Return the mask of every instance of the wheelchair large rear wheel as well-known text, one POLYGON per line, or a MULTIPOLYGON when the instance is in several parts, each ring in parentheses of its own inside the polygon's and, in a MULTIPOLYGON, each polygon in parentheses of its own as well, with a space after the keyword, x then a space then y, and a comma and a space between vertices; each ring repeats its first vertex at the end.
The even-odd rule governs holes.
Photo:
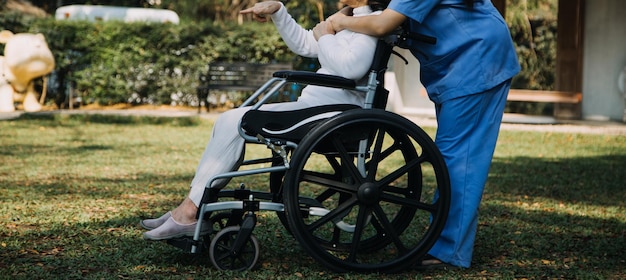
POLYGON ((358 109, 345 112, 317 126, 301 142, 291 158, 291 168, 286 174, 283 194, 288 223, 292 233, 300 244, 313 258, 334 271, 379 272, 395 272, 407 269, 427 253, 438 237, 445 223, 449 206, 450 189, 447 169, 444 161, 433 141, 422 129, 407 119, 393 113, 376 109, 358 109))

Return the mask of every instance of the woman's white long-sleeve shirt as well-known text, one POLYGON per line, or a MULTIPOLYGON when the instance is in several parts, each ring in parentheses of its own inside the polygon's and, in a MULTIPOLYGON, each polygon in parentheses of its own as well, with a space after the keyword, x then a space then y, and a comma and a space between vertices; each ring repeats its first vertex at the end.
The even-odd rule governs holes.
MULTIPOLYGON (((347 30, 340 31, 333 35, 325 35, 319 38, 319 41, 314 38, 313 31, 304 29, 293 19, 283 5, 279 10, 271 16, 272 20, 277 28, 281 36, 292 52, 305 57, 317 58, 320 63, 321 67, 317 72, 319 73, 336 75, 359 81, 366 75, 372 62, 377 42, 377 38, 375 37, 347 30)), ((327 96, 333 92, 345 91, 341 89, 321 87, 317 86, 307 86, 303 91, 302 95, 304 98, 308 94, 324 95, 327 96)), ((354 9, 353 16, 361 16, 374 14, 369 6, 364 6, 354 9)))
MULTIPOLYGON (((271 16, 285 42, 294 53, 308 57, 317 57, 321 65, 318 73, 338 75, 359 81, 366 75, 372 62, 377 41, 374 37, 345 30, 333 35, 324 35, 316 42, 312 31, 306 30, 295 22, 284 7, 271 16)), ((229 181, 221 179, 211 184, 213 177, 219 174, 237 169, 243 154, 244 139, 240 137, 237 128, 241 118, 250 107, 241 107, 223 112, 215 123, 211 139, 207 145, 197 168, 196 173, 192 181, 189 197, 197 207, 199 205, 206 186, 221 188, 229 181)), ((260 109, 270 111, 277 111, 296 110, 316 106, 335 104, 351 104, 363 106, 364 102, 364 93, 334 88, 309 85, 305 87, 297 101, 269 104, 264 104, 260 109)), ((371 10, 368 6, 354 9, 355 16, 371 14, 371 10)))

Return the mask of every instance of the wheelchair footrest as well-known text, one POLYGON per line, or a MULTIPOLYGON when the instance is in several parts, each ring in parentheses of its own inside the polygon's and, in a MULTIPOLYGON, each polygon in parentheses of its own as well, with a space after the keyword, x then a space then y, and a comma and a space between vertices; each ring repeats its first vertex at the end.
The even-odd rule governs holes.
POLYGON ((201 241, 194 241, 192 237, 178 237, 180 238, 176 238, 165 240, 168 244, 183 250, 185 252, 191 253, 192 247, 192 246, 196 245, 197 246, 196 253, 200 253, 206 249, 206 245, 201 241))

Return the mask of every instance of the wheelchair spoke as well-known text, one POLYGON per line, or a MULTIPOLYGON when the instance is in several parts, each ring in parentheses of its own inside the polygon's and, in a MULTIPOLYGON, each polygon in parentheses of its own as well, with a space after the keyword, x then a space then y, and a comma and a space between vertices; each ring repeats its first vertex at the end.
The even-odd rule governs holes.
POLYGON ((380 205, 376 205, 374 208, 374 214, 378 222, 380 222, 386 236, 390 238, 396 246, 398 250, 399 256, 408 250, 401 240, 395 228, 388 219, 386 215, 380 205))
POLYGON ((377 168, 378 170, 378 164, 380 163, 381 153, 385 132, 381 129, 380 128, 376 134, 375 132, 375 142, 371 160, 369 162, 367 178, 368 181, 372 181, 375 179, 377 168))
POLYGON ((393 144, 383 151, 380 152, 379 160, 382 160, 386 158, 395 152, 399 150, 402 146, 402 144, 397 141, 396 140, 393 144))
POLYGON ((350 208, 357 204, 357 199, 353 197, 342 203, 336 208, 312 223, 307 226, 311 233, 323 225, 330 223, 334 223, 334 218, 340 218, 345 212, 350 210, 350 208))
POLYGON ((336 157, 328 155, 325 157, 328 162, 332 168, 335 172, 339 172, 340 169, 341 171, 341 164, 337 161, 336 157))
POLYGON ((345 192, 354 193, 356 190, 356 186, 352 184, 347 184, 339 181, 335 179, 331 179, 326 176, 321 176, 320 177, 321 173, 307 172, 302 176, 301 180, 312 183, 329 188, 335 190, 345 192))
POLYGON ((361 206, 359 208, 356 224, 355 230, 353 236, 349 255, 347 260, 351 262, 357 262, 356 257, 357 259, 359 249, 360 247, 362 234, 366 224, 369 216, 371 212, 367 207, 361 206))
POLYGON ((385 186, 391 184, 393 181, 410 172, 410 170, 418 168, 423 161, 423 158, 417 158, 412 160, 405 165, 391 173, 386 176, 378 181, 379 186, 385 186))
POLYGON ((410 198, 400 197, 395 195, 385 194, 381 194, 381 201, 384 201, 396 204, 397 205, 406 206, 411 208, 424 210, 432 213, 437 211, 436 204, 427 204, 419 201, 414 198, 410 198))
POLYGON ((350 174, 350 178, 355 179, 355 183, 362 184, 365 180, 361 175, 354 163, 352 158, 349 157, 349 154, 344 145, 343 145, 338 137, 332 139, 334 146, 338 151, 338 154, 341 159, 344 166, 350 174))
POLYGON ((337 193, 337 192, 331 189, 327 189, 320 194, 315 197, 315 200, 319 202, 322 202, 327 200, 337 193))

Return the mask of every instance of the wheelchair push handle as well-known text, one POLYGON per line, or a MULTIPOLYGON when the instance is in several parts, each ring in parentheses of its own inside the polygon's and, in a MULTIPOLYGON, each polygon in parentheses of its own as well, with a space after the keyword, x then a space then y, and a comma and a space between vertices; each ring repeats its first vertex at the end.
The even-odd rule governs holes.
POLYGON ((437 40, 435 37, 430 36, 418 33, 408 32, 404 31, 400 36, 400 37, 421 42, 433 45, 436 44, 437 40))
MULTIPOLYGON (((386 39, 387 42, 394 46, 405 49, 411 48, 407 42, 408 40, 434 45, 437 43, 437 38, 424 34, 406 31, 405 29, 399 28, 398 30, 386 39)), ((422 54, 423 57, 427 60, 429 59, 428 56, 417 48, 413 48, 412 50, 422 54)), ((398 53, 392 50, 392 53, 398 56, 404 60, 405 64, 408 64, 408 61, 398 53)))

